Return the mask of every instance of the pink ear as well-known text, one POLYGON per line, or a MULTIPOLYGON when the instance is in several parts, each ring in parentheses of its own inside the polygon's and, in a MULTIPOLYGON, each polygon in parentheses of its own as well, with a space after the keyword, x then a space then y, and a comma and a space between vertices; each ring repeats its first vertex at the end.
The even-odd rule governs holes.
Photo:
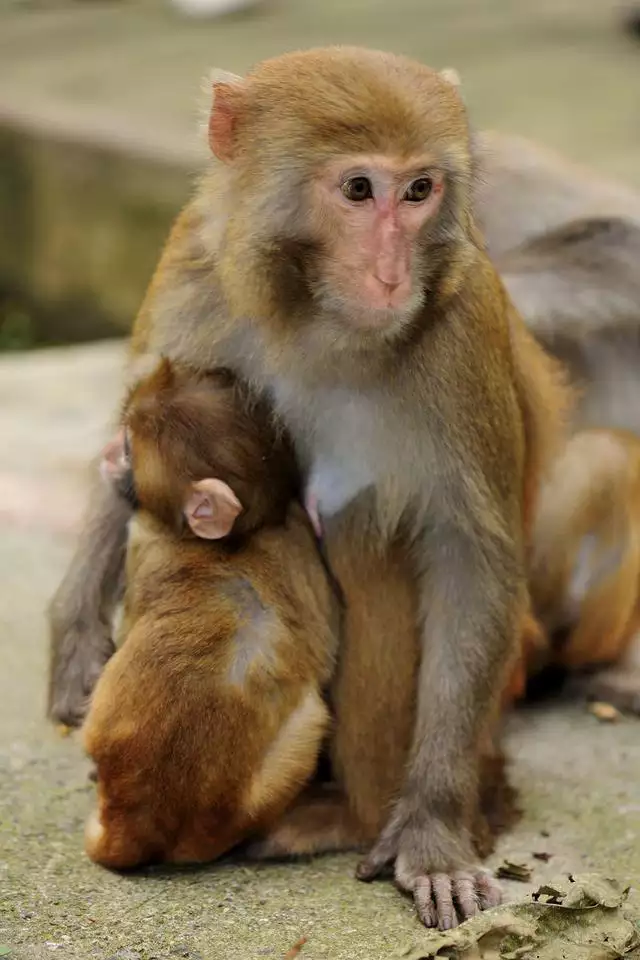
POLYGON ((226 483, 214 478, 207 478, 193 484, 184 511, 187 522, 192 531, 198 536, 205 539, 221 539, 231 532, 235 520, 242 510, 242 506, 230 487, 226 483))
POLYGON ((232 82, 213 82, 213 103, 209 120, 208 133, 209 144, 213 154, 225 163, 233 162, 235 155, 235 138, 236 126, 244 107, 244 95, 243 82, 238 78, 232 82))
POLYGON ((109 441, 103 449, 100 464, 100 472, 103 478, 109 482, 113 483, 121 479, 130 467, 130 463, 125 451, 125 428, 122 427, 111 441, 109 441))

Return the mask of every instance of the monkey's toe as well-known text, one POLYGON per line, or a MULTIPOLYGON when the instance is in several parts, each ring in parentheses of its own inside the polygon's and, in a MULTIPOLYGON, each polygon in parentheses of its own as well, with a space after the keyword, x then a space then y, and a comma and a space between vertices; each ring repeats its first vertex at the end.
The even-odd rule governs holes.
POLYGON ((431 880, 428 876, 421 876, 415 882, 413 893, 415 905, 419 918, 426 927, 438 927, 438 915, 433 896, 433 892, 431 880))
POLYGON ((476 891, 480 910, 485 910, 500 906, 503 899, 503 892, 499 883, 491 874, 486 871, 478 871, 475 876, 476 891))
POLYGON ((397 841, 395 837, 388 837, 380 839, 363 859, 358 863, 355 873, 356 878, 362 881, 369 882, 373 880, 384 872, 396 855, 397 851, 397 841))

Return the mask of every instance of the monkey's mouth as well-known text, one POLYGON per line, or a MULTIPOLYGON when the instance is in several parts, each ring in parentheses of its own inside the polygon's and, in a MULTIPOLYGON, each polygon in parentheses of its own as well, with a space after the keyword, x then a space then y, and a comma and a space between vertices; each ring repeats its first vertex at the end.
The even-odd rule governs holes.
POLYGON ((365 301, 374 309, 402 309, 411 297, 412 291, 411 277, 407 277, 396 283, 388 283, 381 280, 372 274, 367 274, 364 281, 363 290, 365 301))
POLYGON ((349 320, 354 328, 366 330, 377 330, 387 335, 400 331, 411 322, 423 304, 424 296, 421 290, 412 289, 409 282, 403 290, 374 291, 374 296, 362 298, 358 305, 349 315, 349 320))

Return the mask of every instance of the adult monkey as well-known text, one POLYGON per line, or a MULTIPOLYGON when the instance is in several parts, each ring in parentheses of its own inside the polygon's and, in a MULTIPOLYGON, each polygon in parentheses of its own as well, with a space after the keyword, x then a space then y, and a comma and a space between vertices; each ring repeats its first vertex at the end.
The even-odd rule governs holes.
MULTIPOLYGON (((421 648, 416 716, 405 787, 389 822, 359 873, 371 877, 391 860, 400 885, 413 893, 423 921, 448 927, 455 921, 454 902, 463 918, 498 901, 499 886, 475 866, 472 832, 477 809, 480 757, 527 609, 524 569, 525 526, 547 447, 553 440, 558 394, 551 363, 526 332, 489 261, 471 209, 474 175, 465 110, 452 83, 414 61, 362 50, 336 48, 286 56, 260 65, 246 81, 217 82, 209 127, 210 145, 217 160, 175 230, 133 339, 134 351, 164 354, 209 368, 222 362, 268 393, 293 439, 325 521, 330 557, 359 542, 390 553, 400 540, 418 600, 417 622, 421 648)), ((365 723, 338 753, 349 800, 358 811, 366 809, 367 777, 357 776, 363 750, 357 744, 372 737, 365 723)), ((359 720, 349 685, 336 705, 338 731, 359 720)), ((347 634, 347 649, 367 641, 347 634)))
MULTIPOLYGON (((194 355, 203 365, 221 359, 273 391, 278 408, 299 440, 321 438, 345 417, 353 429, 341 438, 347 462, 354 437, 364 440, 377 414, 382 425, 395 403, 389 432, 376 435, 366 452, 385 451, 385 442, 400 439, 418 412, 437 417, 440 446, 421 448, 412 469, 434 464, 434 496, 411 504, 411 531, 418 544, 426 533, 440 535, 428 569, 419 568, 419 580, 438 570, 448 606, 427 597, 423 607, 431 620, 426 637, 461 634, 460 657, 439 643, 427 674, 438 675, 439 659, 467 662, 435 691, 432 676, 425 677, 430 696, 420 696, 419 719, 423 729, 439 705, 443 714, 437 737, 417 738, 410 784, 392 825, 367 867, 370 873, 397 853, 397 879, 413 891, 425 922, 451 923, 453 893, 473 911, 476 895, 491 903, 496 889, 473 872, 465 818, 474 805, 476 751, 500 663, 522 613, 521 544, 515 519, 522 469, 515 384, 509 379, 510 353, 506 302, 480 247, 468 209, 471 174, 462 109, 450 85, 411 62, 354 50, 292 56, 262 66, 247 83, 220 84, 210 126, 213 149, 229 166, 227 186, 217 197, 218 220, 211 222, 216 176, 181 218, 134 331, 133 352, 164 350, 175 356, 194 355), (397 396, 390 406, 360 411, 354 393, 341 399, 339 389, 310 397, 304 412, 296 403, 303 385, 282 378, 276 369, 300 330, 310 333, 306 389, 315 387, 313 362, 331 357, 330 375, 364 377, 355 387, 372 388, 350 357, 343 367, 334 340, 353 340, 338 324, 350 289, 343 286, 359 246, 344 240, 324 275, 305 274, 317 249, 283 242, 299 228, 300 169, 292 159, 308 158, 305 142, 316 165, 352 152, 366 153, 366 175, 342 172, 345 201, 368 204, 381 190, 381 220, 361 219, 358 237, 378 274, 353 274, 364 302, 350 305, 350 319, 363 329, 363 345, 397 341, 407 354, 414 338, 424 349, 426 332, 411 322, 423 304, 407 265, 409 250, 426 222, 424 252, 430 255, 415 268, 433 296, 435 316, 440 298, 455 300, 469 268, 479 286, 465 293, 468 327, 457 317, 453 342, 443 347, 442 324, 428 334, 436 385, 397 396), (468 587, 465 597, 479 614, 468 630, 469 656, 461 652, 467 638, 453 581, 468 587), (386 162, 402 148, 409 156, 428 146, 417 175, 386 162), (253 151, 254 168, 235 164, 244 126, 251 129, 244 160, 253 151), (250 301, 257 304, 265 329, 251 329, 250 301), (296 294, 310 311, 291 320, 296 294), (256 173, 268 175, 270 190, 256 190, 256 173), (491 633, 502 641, 486 655, 484 639, 491 633), (324 312, 318 310, 305 285, 311 279, 324 312), (488 479, 495 453, 502 475, 488 479), (225 299, 235 305, 235 323, 225 314, 225 299), (479 569, 489 576, 481 585, 474 576, 479 569), (473 418, 484 409, 480 434, 473 418), (472 703, 458 699, 464 691, 472 693, 472 703), (465 368, 471 357, 479 363, 474 371, 465 368), (433 784, 424 797, 427 770, 433 784), (397 204, 408 203, 400 219, 397 204)), ((93 583, 61 592, 54 606, 54 628, 63 643, 54 644, 51 713, 77 720, 96 672, 112 650, 108 633, 109 606, 115 595, 125 511, 103 492, 75 567, 93 583), (83 645, 85 630, 95 630, 92 650, 83 645), (57 696, 66 673, 75 681, 57 696)), ((323 459, 324 450, 305 450, 329 515, 378 484, 377 474, 361 476, 357 463, 337 477, 323 459)), ((394 501, 372 511, 383 534, 396 531, 409 507, 406 487, 394 501)), ((320 229, 338 173, 329 169, 313 180, 320 229)), ((378 375, 376 351, 364 349, 373 368, 378 375)))
MULTIPOLYGON (((625 427, 640 435, 640 273, 640 195, 566 162, 559 156, 524 139, 486 132, 477 136, 477 211, 490 249, 514 302, 534 333, 569 365, 582 390, 576 418, 580 426, 625 427)), ((127 506, 101 485, 95 489, 72 562, 51 606, 51 653, 49 711, 52 719, 76 726, 83 720, 87 698, 113 649, 111 619, 121 588, 127 506)), ((148 303, 146 299, 134 326, 131 357, 140 351, 140 333, 147 323, 148 303)))

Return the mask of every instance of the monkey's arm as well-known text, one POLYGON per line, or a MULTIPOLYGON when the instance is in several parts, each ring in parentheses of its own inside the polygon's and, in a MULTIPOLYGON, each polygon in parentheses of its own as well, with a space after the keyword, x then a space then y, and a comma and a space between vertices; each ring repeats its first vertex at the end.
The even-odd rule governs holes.
POLYGON ((458 500, 458 515, 439 520, 416 550, 421 560, 419 578, 422 631, 422 656, 419 675, 417 717, 408 775, 403 793, 382 836, 360 867, 359 874, 364 880, 373 877, 393 858, 398 885, 412 892, 423 923, 446 929, 456 924, 456 906, 462 919, 500 901, 500 886, 475 866, 472 829, 478 802, 478 768, 482 742, 495 715, 495 702, 503 687, 504 673, 513 659, 515 640, 524 605, 522 557, 515 541, 488 510, 468 509, 458 500))
POLYGON ((50 657, 48 711, 52 719, 73 726, 79 725, 84 717, 89 697, 104 665, 115 650, 112 638, 112 619, 116 605, 122 594, 127 524, 132 510, 114 487, 98 476, 95 466, 96 475, 88 509, 84 518, 75 552, 66 574, 49 608, 50 636, 50 657))
MULTIPOLYGON (((48 710, 52 719, 75 726, 81 723, 86 711, 87 700, 106 661, 113 651, 111 623, 122 583, 126 529, 131 510, 113 486, 98 481, 96 468, 96 480, 75 552, 67 572, 52 601, 49 613, 50 633, 50 656, 48 710)), ((158 348, 158 339, 172 317, 183 339, 175 344, 176 351, 184 350, 189 341, 191 325, 197 325, 211 305, 193 280, 193 271, 205 269, 194 247, 193 211, 188 207, 177 220, 133 329, 130 351, 130 367, 132 373, 148 351, 158 348)), ((214 323, 208 326, 210 343, 214 343, 214 323)), ((193 348, 197 357, 201 352, 197 344, 193 348)), ((167 352, 171 353, 175 345, 169 342, 167 352)))

